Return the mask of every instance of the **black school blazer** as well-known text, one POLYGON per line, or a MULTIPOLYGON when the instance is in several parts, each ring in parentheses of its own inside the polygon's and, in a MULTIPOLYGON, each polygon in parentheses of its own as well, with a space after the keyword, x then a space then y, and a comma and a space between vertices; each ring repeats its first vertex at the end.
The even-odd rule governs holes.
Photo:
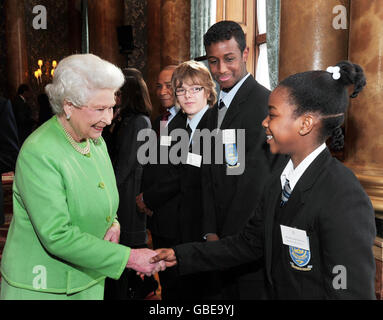
POLYGON ((332 157, 326 148, 313 162, 299 180, 292 193, 289 202, 294 199, 295 206, 286 207, 289 217, 288 226, 306 230, 310 243, 312 271, 302 271, 292 268, 288 245, 282 245, 279 262, 287 273, 291 290, 280 288, 274 283, 271 271, 272 263, 272 239, 275 208, 281 193, 280 172, 276 173, 267 185, 260 205, 243 230, 238 234, 219 241, 200 244, 192 243, 175 247, 177 257, 181 274, 205 270, 222 269, 262 258, 265 262, 268 283, 278 299, 374 299, 375 262, 372 247, 376 236, 375 215, 371 202, 355 175, 339 161, 332 157), (343 265, 347 271, 347 289, 335 289, 333 285, 334 278, 333 267, 343 265))
MULTIPOLYGON (((159 154, 161 148, 168 148, 166 147, 160 146, 160 138, 158 135, 157 144, 157 156, 158 164, 148 164, 144 166, 142 185, 141 191, 143 192, 144 201, 147 206, 154 211, 153 216, 148 218, 148 227, 153 234, 169 239, 176 240, 178 232, 177 222, 179 199, 179 195, 175 195, 173 198, 169 199, 162 198, 158 191, 164 191, 159 184, 166 178, 172 165, 169 160, 169 164, 160 164, 159 154)), ((185 128, 186 124, 186 117, 180 110, 173 119, 168 123, 168 133, 170 134, 174 129, 185 128)), ((157 133, 159 130, 159 123, 160 117, 153 124, 153 128, 157 133)))
MULTIPOLYGON (((176 232, 176 239, 177 243, 183 243, 193 241, 203 241, 203 235, 202 222, 203 216, 202 193, 202 168, 204 165, 202 162, 200 167, 186 164, 186 159, 182 159, 185 163, 167 166, 167 173, 163 175, 161 181, 152 189, 144 194, 144 201, 150 208, 156 211, 161 210, 163 203, 174 201, 178 198, 177 214, 168 228, 174 228, 173 232, 176 232)), ((200 130, 206 129, 211 110, 208 108, 195 129, 200 130)), ((199 150, 193 150, 194 153, 204 156, 203 139, 199 139, 199 150)), ((197 134, 193 138, 193 142, 197 143, 197 134)), ((186 120, 182 128, 186 128, 186 120)))
MULTIPOLYGON (((265 129, 261 126, 268 113, 268 99, 270 91, 261 85, 250 75, 241 86, 232 101, 225 115, 220 129, 245 129, 245 163, 244 172, 240 175, 227 175, 227 163, 219 164, 214 159, 215 151, 213 142, 211 152, 213 164, 204 170, 203 177, 204 210, 205 214, 204 221, 204 233, 216 233, 221 237, 237 233, 243 228, 259 201, 265 183, 270 176, 273 162, 277 158, 271 155, 266 140, 265 129)), ((216 103, 212 110, 208 125, 211 131, 217 128, 218 107, 216 103)))

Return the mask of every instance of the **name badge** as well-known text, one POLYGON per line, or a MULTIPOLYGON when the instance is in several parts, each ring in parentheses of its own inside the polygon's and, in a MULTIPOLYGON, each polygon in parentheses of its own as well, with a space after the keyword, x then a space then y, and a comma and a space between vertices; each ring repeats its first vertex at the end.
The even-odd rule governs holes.
POLYGON ((282 237, 283 244, 291 246, 297 248, 306 250, 310 250, 308 238, 305 230, 301 230, 296 228, 287 227, 289 226, 280 225, 282 237))
POLYGON ((187 157, 186 164, 188 164, 196 167, 200 167, 201 165, 202 160, 202 156, 197 154, 191 153, 189 152, 187 157))
POLYGON ((236 136, 235 129, 225 129, 222 131, 223 137, 222 135, 223 140, 223 144, 235 144, 236 142, 236 136))
POLYGON ((163 146, 171 146, 172 137, 170 136, 161 136, 160 145, 163 146))

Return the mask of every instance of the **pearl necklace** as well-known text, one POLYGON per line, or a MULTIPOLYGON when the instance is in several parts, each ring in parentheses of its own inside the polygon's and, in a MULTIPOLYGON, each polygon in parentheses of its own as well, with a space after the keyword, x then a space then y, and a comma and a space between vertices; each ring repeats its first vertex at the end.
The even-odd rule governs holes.
POLYGON ((83 148, 78 145, 73 138, 69 133, 61 122, 61 120, 59 120, 60 123, 64 131, 68 141, 69 141, 73 148, 78 152, 83 155, 87 155, 90 154, 90 146, 89 139, 86 139, 87 145, 83 148))

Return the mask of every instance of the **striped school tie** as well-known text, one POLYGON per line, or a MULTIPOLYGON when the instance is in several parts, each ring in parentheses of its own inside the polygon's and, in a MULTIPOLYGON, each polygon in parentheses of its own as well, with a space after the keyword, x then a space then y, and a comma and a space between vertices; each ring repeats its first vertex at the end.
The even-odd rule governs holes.
POLYGON ((287 178, 284 187, 282 191, 281 198, 280 206, 283 207, 289 199, 289 198, 291 194, 291 189, 289 184, 289 180, 287 178))
POLYGON ((189 152, 193 151, 192 150, 192 130, 190 126, 189 125, 188 123, 186 129, 187 130, 189 138, 189 152))

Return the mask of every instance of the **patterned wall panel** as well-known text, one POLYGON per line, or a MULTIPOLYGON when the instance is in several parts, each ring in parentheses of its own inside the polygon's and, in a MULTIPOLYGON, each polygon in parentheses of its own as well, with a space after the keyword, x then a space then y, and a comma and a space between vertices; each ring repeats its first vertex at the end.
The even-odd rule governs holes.
POLYGON ((146 76, 147 46, 147 0, 125 0, 125 6, 124 25, 133 25, 133 36, 135 49, 129 57, 129 67, 134 67, 138 69, 146 76))
POLYGON ((25 0, 25 23, 27 43, 28 57, 29 72, 31 76, 30 82, 35 90, 42 93, 44 83, 45 85, 48 81, 50 76, 46 75, 43 85, 37 85, 37 81, 34 77, 34 72, 38 67, 37 63, 38 59, 42 59, 44 62, 43 72, 47 66, 50 70, 52 60, 60 60, 69 54, 68 41, 68 23, 67 0, 61 0, 52 1, 48 0, 25 0), (33 24, 33 19, 37 16, 33 12, 33 8, 38 5, 41 5, 45 7, 47 11, 47 29, 34 29, 33 24))
MULTIPOLYGON (((36 96, 43 91, 43 87, 49 81, 44 81, 42 85, 38 84, 34 76, 34 72, 38 67, 37 63, 38 59, 51 63, 53 59, 58 61, 71 54, 69 29, 68 25, 69 21, 67 0, 24 0, 25 12, 25 23, 29 71, 30 77, 29 81, 34 91, 36 96), (47 30, 40 29, 36 31, 33 27, 33 19, 37 16, 33 12, 33 8, 37 5, 41 5, 45 7, 47 11, 47 30)), ((147 48, 147 0, 124 0, 124 25, 133 25, 133 33, 135 49, 129 57, 129 66, 134 67, 142 71, 145 77, 146 72, 147 48)), ((0 74, 6 75, 6 63, 7 57, 5 49, 5 24, 4 0, 0 0, 0 74)), ((7 83, 6 76, 0 77, 0 95, 7 95, 7 83)))

